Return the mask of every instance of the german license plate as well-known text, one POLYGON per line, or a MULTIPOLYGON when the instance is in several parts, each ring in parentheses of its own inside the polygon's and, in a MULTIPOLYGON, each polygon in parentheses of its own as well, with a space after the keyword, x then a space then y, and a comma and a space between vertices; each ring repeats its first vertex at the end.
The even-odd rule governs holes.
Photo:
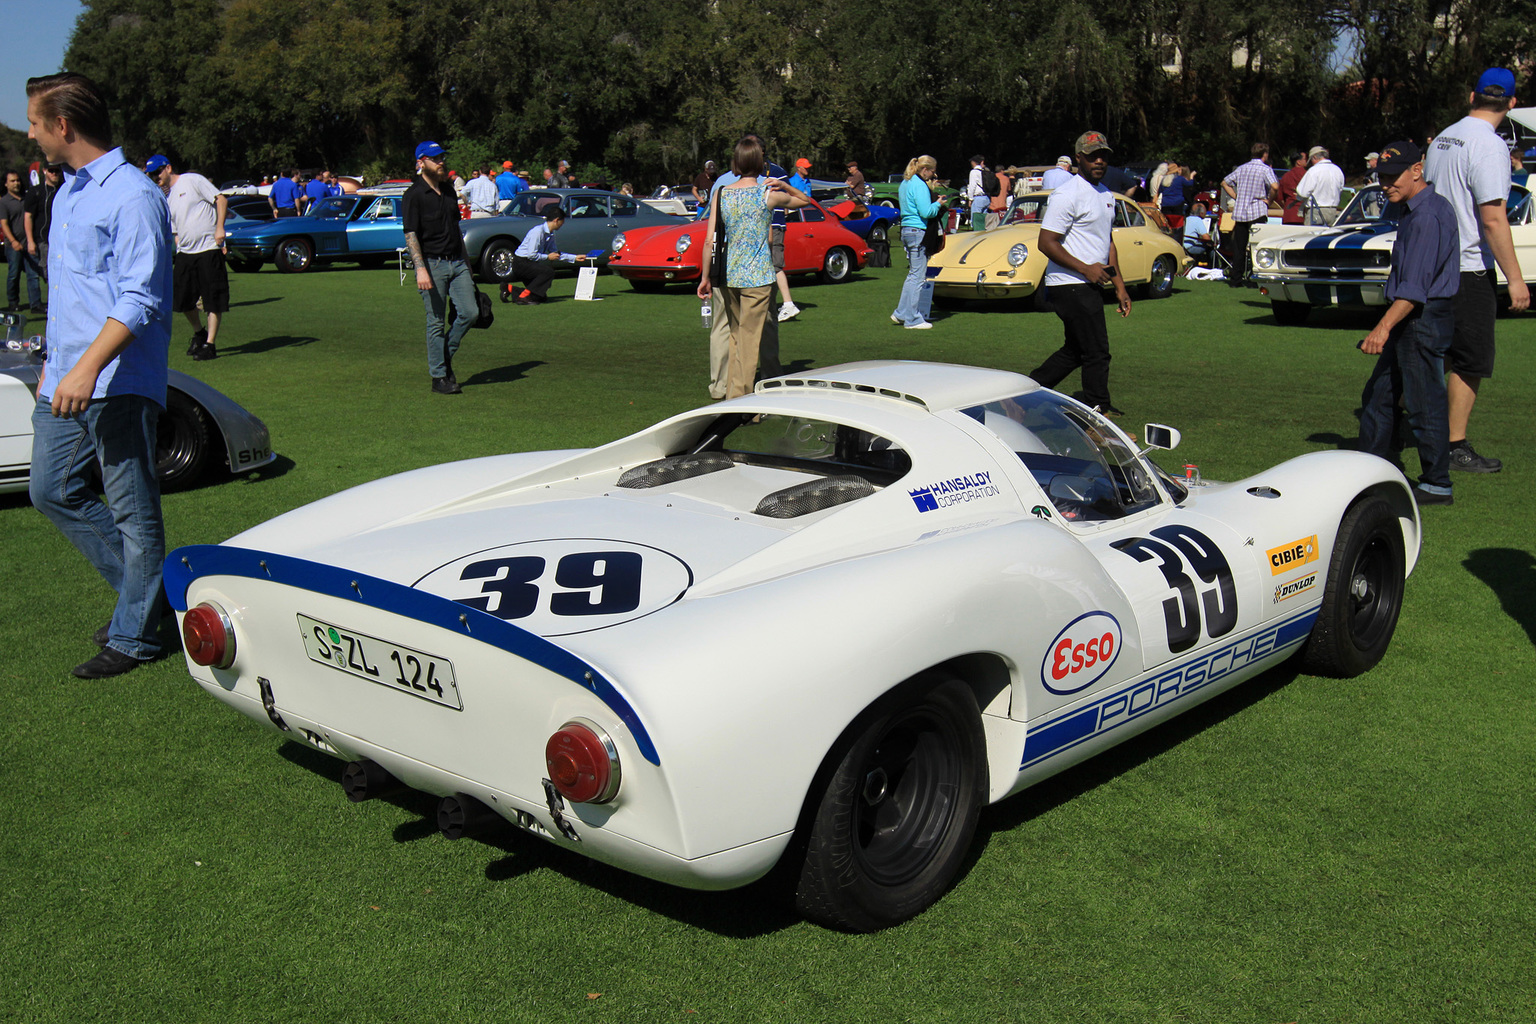
POLYGON ((393 642, 337 626, 299 614, 297 619, 308 657, 315 662, 389 688, 462 711, 462 703, 456 684, 452 663, 447 659, 428 654, 393 642))

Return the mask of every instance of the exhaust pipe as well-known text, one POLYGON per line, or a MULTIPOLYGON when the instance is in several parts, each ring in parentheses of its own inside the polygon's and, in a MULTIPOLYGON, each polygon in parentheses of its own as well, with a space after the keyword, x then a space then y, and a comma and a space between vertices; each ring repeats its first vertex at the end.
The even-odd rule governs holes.
POLYGON ((438 828, 444 837, 451 840, 482 834, 505 822, 501 815, 474 798, 463 794, 445 796, 440 802, 437 811, 438 828))
POLYGON ((407 787, 376 762, 367 759, 349 762, 345 767, 342 778, 342 787, 348 799, 354 803, 376 798, 385 797, 404 791, 407 787))

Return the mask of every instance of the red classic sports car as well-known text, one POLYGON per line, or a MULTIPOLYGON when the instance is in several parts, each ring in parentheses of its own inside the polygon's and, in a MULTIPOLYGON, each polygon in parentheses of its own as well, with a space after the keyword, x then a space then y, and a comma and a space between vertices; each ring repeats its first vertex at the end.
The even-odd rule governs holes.
MULTIPOLYGON (((697 221, 682 226, 631 230, 615 237, 609 267, 630 283, 636 291, 655 291, 670 283, 696 282, 699 277, 707 222, 697 221)), ((824 282, 835 283, 847 280, 853 272, 864 267, 870 252, 866 241, 844 227, 837 216, 814 204, 786 213, 785 272, 791 275, 817 273, 824 282)))

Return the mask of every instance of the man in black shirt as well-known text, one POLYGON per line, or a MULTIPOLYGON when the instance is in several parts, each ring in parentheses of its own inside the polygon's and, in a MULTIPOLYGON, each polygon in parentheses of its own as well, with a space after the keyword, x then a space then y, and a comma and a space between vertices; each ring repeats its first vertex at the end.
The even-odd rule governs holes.
MULTIPOLYGON (((49 166, 44 169, 42 181, 28 189, 24 197, 24 232, 29 254, 36 260, 43 279, 47 280, 47 263, 48 239, 53 202, 62 181, 62 171, 58 166, 49 166)), ((44 312, 41 308, 33 312, 44 312)))
POLYGON ((433 141, 424 141, 415 149, 419 175, 402 197, 404 237, 416 270, 416 286, 423 296, 426 318, 426 344, 432 392, 449 395, 463 393, 453 373, 452 360, 462 339, 478 315, 476 292, 459 227, 460 216, 457 200, 448 178, 445 149, 433 141), (455 317, 445 336, 444 321, 446 306, 451 299, 455 317))

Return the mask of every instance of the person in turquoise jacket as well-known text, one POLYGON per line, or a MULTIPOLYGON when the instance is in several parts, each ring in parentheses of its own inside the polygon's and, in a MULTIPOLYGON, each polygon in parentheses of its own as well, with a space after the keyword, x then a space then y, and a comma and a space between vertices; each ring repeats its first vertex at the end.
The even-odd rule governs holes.
POLYGON ((936 161, 932 156, 922 155, 910 161, 904 173, 904 179, 899 189, 900 225, 900 238, 909 263, 908 271, 903 283, 897 307, 891 316, 892 321, 908 329, 927 329, 932 326, 919 309, 920 290, 926 278, 927 254, 924 244, 924 236, 929 226, 942 212, 943 202, 934 196, 930 184, 936 174, 936 161))

